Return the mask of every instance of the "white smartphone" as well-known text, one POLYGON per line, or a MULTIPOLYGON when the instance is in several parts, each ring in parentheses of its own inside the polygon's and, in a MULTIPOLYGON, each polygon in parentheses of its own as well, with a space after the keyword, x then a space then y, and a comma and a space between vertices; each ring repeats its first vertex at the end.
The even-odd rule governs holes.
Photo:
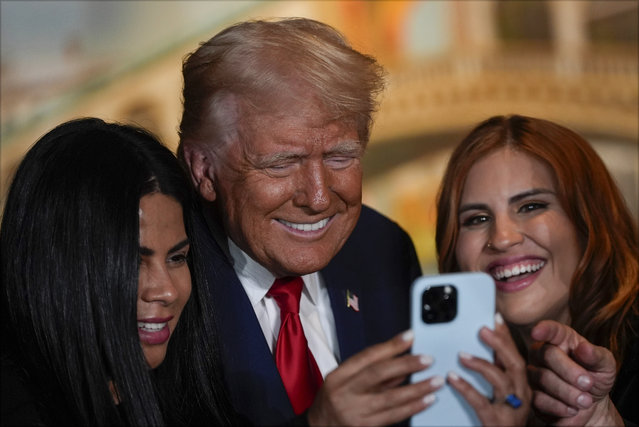
MULTIPOLYGON (((431 367, 411 376, 411 382, 416 382, 435 375, 446 376, 449 371, 454 371, 487 397, 492 398, 492 386, 479 374, 463 367, 459 361, 459 352, 462 351, 493 362, 493 350, 481 341, 478 334, 481 327, 486 326, 494 330, 495 302, 495 285, 492 277, 484 273, 474 272, 465 272, 426 276, 416 279, 411 288, 411 324, 415 337, 411 352, 415 354, 433 355, 434 361, 431 367)), ((410 421, 411 426, 475 426, 481 424, 473 409, 459 393, 447 383, 435 393, 436 399, 434 403, 423 411, 413 416, 410 421)))

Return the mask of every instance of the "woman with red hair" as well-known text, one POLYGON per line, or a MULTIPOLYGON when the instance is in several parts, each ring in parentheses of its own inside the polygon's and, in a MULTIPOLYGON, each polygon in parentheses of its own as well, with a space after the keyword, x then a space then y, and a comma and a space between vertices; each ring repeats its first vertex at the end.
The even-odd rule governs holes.
POLYGON ((638 303, 639 271, 637 228, 618 188, 602 161, 587 141, 569 129, 542 119, 514 115, 493 117, 475 127, 452 154, 439 191, 436 242, 440 272, 485 271, 494 278, 497 290, 497 308, 503 316, 529 365, 529 381, 534 391, 533 406, 537 416, 547 422, 577 425, 617 425, 625 421, 639 423, 635 400, 639 393, 638 303))

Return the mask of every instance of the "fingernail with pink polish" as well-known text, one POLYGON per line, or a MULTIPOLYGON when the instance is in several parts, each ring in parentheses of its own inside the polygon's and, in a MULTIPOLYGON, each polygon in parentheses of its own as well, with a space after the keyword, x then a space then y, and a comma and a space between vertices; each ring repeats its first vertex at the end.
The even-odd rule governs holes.
POLYGON ((440 387, 445 383, 445 380, 442 376, 438 375, 436 376, 434 376, 430 381, 430 385, 433 387, 439 388, 440 387))
POLYGON ((584 375, 582 375, 578 377, 577 382, 578 386, 583 389, 587 389, 591 384, 591 380, 588 376, 584 375))
POLYGON ((448 378, 453 380, 454 381, 458 380, 459 378, 458 374, 457 374, 453 371, 449 371, 447 374, 448 378))
POLYGON ((585 394, 582 394, 578 396, 577 401, 578 405, 582 407, 583 408, 588 408, 591 406, 592 400, 589 396, 585 394))
POLYGON ((428 405, 433 403, 436 399, 436 398, 435 394, 432 393, 427 395, 423 398, 423 403, 428 405))
POLYGON ((495 315, 495 323, 500 325, 504 324, 504 320, 502 316, 499 312, 496 312, 495 315))
POLYGON ((412 341, 414 337, 414 333, 412 329, 410 329, 406 331, 401 335, 402 340, 408 342, 408 341, 412 341))
POLYGON ((461 350, 458 354, 460 358, 468 360, 472 359, 472 355, 466 352, 462 351, 461 350))
POLYGON ((431 365, 433 362, 433 357, 429 355, 420 355, 420 357, 419 359, 421 364, 425 366, 431 365))

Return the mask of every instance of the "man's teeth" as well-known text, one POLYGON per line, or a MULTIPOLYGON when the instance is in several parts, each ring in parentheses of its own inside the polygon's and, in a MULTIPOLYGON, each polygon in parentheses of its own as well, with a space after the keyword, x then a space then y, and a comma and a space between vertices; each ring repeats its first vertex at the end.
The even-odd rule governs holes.
POLYGON ((162 330, 167 324, 167 322, 159 323, 137 322, 138 328, 151 332, 156 332, 162 330))
POLYGON ((495 279, 500 280, 507 279, 522 274, 531 273, 537 271, 544 266, 545 262, 541 261, 533 264, 524 263, 512 266, 508 268, 504 268, 500 267, 493 270, 492 274, 495 279))
POLYGON ((283 224, 291 228, 302 231, 315 231, 324 228, 327 224, 330 218, 326 218, 312 224, 304 224, 294 223, 280 219, 279 221, 283 224))

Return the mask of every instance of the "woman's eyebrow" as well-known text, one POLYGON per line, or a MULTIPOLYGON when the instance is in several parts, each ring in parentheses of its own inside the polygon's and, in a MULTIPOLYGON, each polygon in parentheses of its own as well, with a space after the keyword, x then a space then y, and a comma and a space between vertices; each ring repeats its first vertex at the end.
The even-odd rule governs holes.
MULTIPOLYGON (((188 245, 189 245, 189 239, 187 238, 180 242, 175 245, 169 249, 168 253, 172 253, 178 251, 188 245)), ((143 256, 151 256, 155 254, 155 251, 152 249, 144 246, 140 246, 139 249, 139 254, 143 256)))
MULTIPOLYGON (((517 194, 513 196, 508 199, 509 204, 516 203, 528 197, 529 197, 541 194, 550 194, 554 196, 555 192, 549 189, 541 188, 534 188, 517 194)), ((460 206, 459 213, 472 210, 488 210, 488 205, 481 203, 468 203, 460 206)))
POLYGON ((515 203, 519 201, 528 197, 537 195, 542 194, 550 194, 554 196, 555 192, 549 189, 541 188, 534 188, 515 195, 509 198, 509 203, 515 203))
POLYGON ((172 247, 169 251, 169 253, 175 252, 185 247, 185 246, 189 245, 189 239, 187 238, 172 247))
POLYGON ((150 256, 154 255, 155 251, 147 247, 141 246, 139 248, 139 255, 146 256, 150 256))
POLYGON ((461 206, 460 205, 459 213, 462 213, 466 211, 473 210, 485 210, 489 208, 486 204, 476 203, 471 203, 469 204, 465 204, 461 206))

